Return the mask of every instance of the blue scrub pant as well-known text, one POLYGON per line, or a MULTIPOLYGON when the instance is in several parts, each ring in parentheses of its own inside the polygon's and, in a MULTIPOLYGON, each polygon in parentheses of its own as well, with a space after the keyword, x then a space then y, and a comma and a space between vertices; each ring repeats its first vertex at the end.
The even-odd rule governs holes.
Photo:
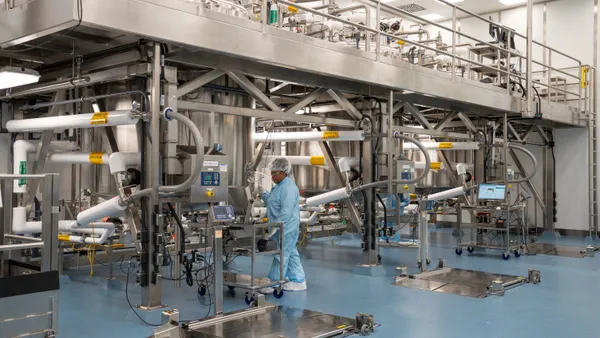
MULTIPOLYGON (((302 283, 305 281, 305 274, 296 245, 298 239, 299 229, 288 234, 284 234, 284 242, 282 247, 283 251, 284 267, 283 266, 284 278, 288 278, 291 282, 302 283)), ((273 256, 274 257, 269 275, 267 276, 272 280, 280 280, 280 255, 278 254, 273 256)), ((279 242, 280 236, 279 231, 272 237, 279 242)))

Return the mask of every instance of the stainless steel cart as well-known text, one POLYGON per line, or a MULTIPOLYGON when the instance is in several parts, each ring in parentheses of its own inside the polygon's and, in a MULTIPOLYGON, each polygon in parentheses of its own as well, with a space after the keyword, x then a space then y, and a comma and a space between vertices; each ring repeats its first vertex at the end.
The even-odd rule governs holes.
POLYGON ((471 223, 459 223, 459 242, 455 251, 457 255, 462 255, 462 247, 466 247, 469 253, 473 253, 476 249, 487 250, 498 250, 502 251, 502 258, 507 261, 510 257, 511 252, 518 258, 521 254, 521 248, 525 240, 524 237, 528 230, 522 227, 527 227, 524 212, 524 204, 518 205, 473 206, 462 206, 461 209, 468 209, 471 214, 471 223), (464 242, 462 228, 471 229, 471 240, 464 242), (511 241, 510 234, 510 230, 516 230, 517 235, 517 239, 511 241), (496 233, 492 239, 483 234, 496 233), (477 217, 475 213, 481 213, 477 217), (503 216, 504 220, 500 222, 503 216), (494 243, 502 242, 498 244, 494 243))
POLYGON ((232 272, 223 272, 223 285, 227 286, 232 293, 235 288, 247 290, 246 299, 246 303, 250 304, 257 299, 256 292, 261 289, 271 287, 275 287, 273 294, 277 299, 283 297, 283 286, 286 282, 284 279, 284 262, 282 246, 284 238, 284 227, 283 223, 266 223, 262 224, 236 224, 235 227, 242 227, 251 232, 251 246, 249 251, 245 251, 247 256, 251 258, 251 266, 250 275, 243 274, 232 272), (280 257, 280 280, 271 280, 265 277, 255 277, 255 265, 257 257, 267 255, 276 255, 278 253, 280 257), (277 250, 259 252, 257 248, 257 241, 261 238, 265 228, 279 227, 279 244, 277 250), (258 230, 262 230, 259 236, 256 235, 258 230))

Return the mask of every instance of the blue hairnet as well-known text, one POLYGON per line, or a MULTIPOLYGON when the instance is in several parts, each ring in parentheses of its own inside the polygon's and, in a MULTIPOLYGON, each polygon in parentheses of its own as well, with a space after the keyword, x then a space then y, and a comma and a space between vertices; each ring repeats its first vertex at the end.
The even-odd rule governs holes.
POLYGON ((289 161, 285 158, 279 157, 272 161, 270 165, 270 170, 273 171, 280 171, 284 172, 289 175, 292 171, 292 167, 289 161))

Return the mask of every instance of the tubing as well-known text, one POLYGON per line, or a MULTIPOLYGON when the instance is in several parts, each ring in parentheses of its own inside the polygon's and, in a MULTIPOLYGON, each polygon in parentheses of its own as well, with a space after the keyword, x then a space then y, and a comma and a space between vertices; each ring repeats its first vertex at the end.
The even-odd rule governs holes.
POLYGON ((89 153, 87 152, 61 152, 57 153, 48 154, 47 161, 54 163, 82 164, 93 164, 100 165, 109 163, 109 158, 108 154, 100 152, 89 153))
POLYGON ((111 174, 115 174, 119 172, 125 172, 130 167, 135 165, 140 166, 141 164, 141 152, 118 152, 110 155, 109 160, 109 166, 111 174))
MULTIPOLYGON (((430 170, 431 162, 430 157, 425 147, 422 143, 415 139, 395 132, 394 137, 395 139, 399 139, 410 142, 414 144, 421 150, 424 155, 425 159, 425 165, 424 172, 418 177, 413 179, 407 180, 392 180, 392 184, 412 184, 420 181, 427 176, 430 170)), ((384 180, 386 181, 381 181, 369 183, 355 188, 351 191, 354 192, 352 193, 373 188, 380 186, 388 185, 388 180, 384 180)))
POLYGON ((311 197, 306 199, 305 205, 309 207, 316 206, 327 203, 347 198, 351 195, 348 188, 339 188, 341 189, 334 190, 326 193, 311 197))
POLYGON ((87 225, 104 217, 109 216, 113 216, 126 209, 128 207, 125 205, 121 205, 119 196, 118 196, 92 207, 81 212, 77 216, 77 222, 81 225, 87 225))
MULTIPOLYGON (((535 175, 537 172, 538 167, 538 163, 534 155, 530 151, 523 147, 517 145, 509 144, 509 147, 524 152, 527 156, 531 158, 533 164, 533 168, 532 172, 528 175, 526 177, 515 180, 509 180, 506 182, 513 184, 523 183, 528 181, 532 179, 535 175)), ((491 182, 485 182, 488 183, 504 183, 504 181, 493 181, 491 182)))
POLYGON ((132 110, 120 110, 116 111, 104 112, 85 114, 71 115, 47 117, 22 120, 11 120, 7 122, 6 127, 9 132, 35 132, 48 130, 78 128, 87 128, 126 125, 131 125, 138 122, 138 117, 132 116, 132 110))
POLYGON ((326 131, 296 132, 285 132, 269 133, 263 132, 254 134, 254 141, 257 142, 285 141, 285 142, 304 141, 363 141, 365 137, 362 130, 354 130, 352 131, 326 131))
POLYGON ((447 190, 437 193, 426 196, 426 200, 431 201, 436 201, 443 200, 460 196, 466 192, 466 191, 465 187, 460 186, 462 187, 459 187, 447 190))
MULTIPOLYGON (((274 159, 279 158, 284 158, 288 160, 291 165, 321 166, 327 166, 324 168, 329 169, 328 165, 324 156, 269 156, 265 158, 266 163, 271 163, 274 159)), ((337 162, 341 172, 345 172, 350 171, 352 167, 357 167, 359 164, 359 159, 351 157, 342 157, 337 160, 337 162)))

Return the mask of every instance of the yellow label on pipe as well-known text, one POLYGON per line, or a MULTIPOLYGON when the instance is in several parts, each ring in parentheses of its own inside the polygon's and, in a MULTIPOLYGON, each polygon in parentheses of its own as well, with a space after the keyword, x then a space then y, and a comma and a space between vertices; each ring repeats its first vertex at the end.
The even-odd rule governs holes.
POLYGON ((293 6, 289 6, 287 7, 289 11, 293 13, 297 13, 298 11, 299 10, 295 7, 293 6))
POLYGON ((91 152, 89 156, 89 162, 92 164, 99 165, 103 164, 103 157, 104 153, 102 152, 91 152))
POLYGON ((323 156, 314 156, 310 157, 310 164, 313 165, 324 165, 325 163, 325 157, 323 156))
POLYGON ((108 117, 109 113, 107 112, 99 112, 93 114, 90 120, 90 124, 93 125, 106 124, 108 120, 108 117))
POLYGON ((405 45, 405 41, 403 40, 397 40, 397 44, 403 46, 405 45))
POLYGON ((68 235, 58 235, 58 240, 63 241, 68 241, 70 240, 70 236, 68 235))
POLYGON ((586 88, 587 84, 587 74, 589 70, 589 67, 584 66, 582 67, 581 68, 581 88, 586 88))
POLYGON ((453 143, 451 142, 440 142, 438 148, 439 149, 452 149, 453 147, 453 143))
POLYGON ((324 131, 322 135, 322 139, 335 139, 339 138, 339 132, 335 131, 324 131))
POLYGON ((431 162, 430 165, 430 169, 433 170, 441 170, 441 162, 431 162))

